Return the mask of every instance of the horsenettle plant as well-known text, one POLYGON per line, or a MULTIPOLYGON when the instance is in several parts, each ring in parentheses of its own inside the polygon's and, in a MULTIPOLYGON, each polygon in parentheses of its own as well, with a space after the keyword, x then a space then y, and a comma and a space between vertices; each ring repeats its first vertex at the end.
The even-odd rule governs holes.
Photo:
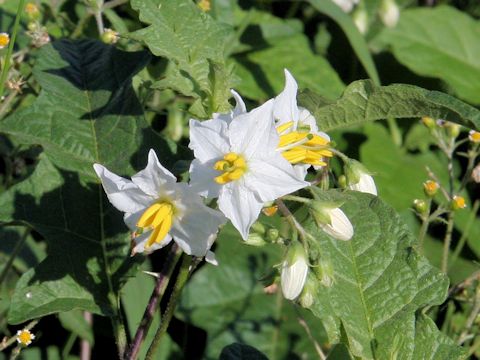
POLYGON ((0 359, 51 357, 90 359, 104 352, 109 359, 206 358, 231 360, 243 354, 260 359, 318 358, 323 359, 480 359, 480 278, 476 264, 480 259, 478 223, 480 170, 480 68, 476 54, 480 52, 474 2, 439 6, 409 1, 308 0, 301 2, 181 0, 68 0, 48 1, 0 0, 0 343, 0 359), (425 83, 423 77, 434 78, 430 91, 417 86, 425 83), (379 79, 396 84, 382 86, 379 79))

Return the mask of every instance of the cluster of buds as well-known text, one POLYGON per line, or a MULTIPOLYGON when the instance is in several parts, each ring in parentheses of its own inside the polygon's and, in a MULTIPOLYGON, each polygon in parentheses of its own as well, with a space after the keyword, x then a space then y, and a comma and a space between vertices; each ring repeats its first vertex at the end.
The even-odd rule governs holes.
POLYGON ((268 243, 273 243, 282 242, 283 240, 280 235, 279 230, 273 227, 266 226, 259 222, 255 222, 252 226, 247 239, 245 242, 247 245, 260 247, 265 245, 268 243))

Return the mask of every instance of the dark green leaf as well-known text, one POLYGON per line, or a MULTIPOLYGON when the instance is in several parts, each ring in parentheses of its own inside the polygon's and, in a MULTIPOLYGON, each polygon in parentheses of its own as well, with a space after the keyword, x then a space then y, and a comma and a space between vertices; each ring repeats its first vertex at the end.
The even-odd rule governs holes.
POLYGON ((333 103, 325 106, 325 102, 321 99, 317 100, 311 91, 307 95, 299 94, 300 103, 313 113, 320 129, 327 131, 348 126, 361 124, 372 121, 390 118, 419 118, 423 116, 429 116, 435 119, 443 119, 461 124, 474 129, 480 129, 480 111, 469 105, 449 95, 436 91, 431 91, 410 85, 398 84, 387 86, 375 86, 371 80, 362 80, 353 82, 349 85, 340 99, 333 103))
POLYGON ((235 343, 225 347, 222 351, 220 355, 220 360, 268 360, 268 358, 262 353, 253 347, 237 343, 235 343))

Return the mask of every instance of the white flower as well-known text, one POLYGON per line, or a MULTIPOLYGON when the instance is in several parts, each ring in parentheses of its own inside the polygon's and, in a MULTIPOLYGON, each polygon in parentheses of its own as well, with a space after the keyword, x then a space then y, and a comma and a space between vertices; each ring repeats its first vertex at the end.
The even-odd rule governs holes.
POLYGON ((6 47, 9 44, 10 40, 9 34, 4 32, 1 32, 0 35, 0 49, 2 49, 6 47))
POLYGON ((303 248, 300 244, 296 243, 290 247, 285 260, 282 264, 281 275, 281 285, 283 294, 286 299, 293 300, 297 298, 301 293, 306 281, 308 272, 308 265, 306 255, 303 248))
POLYGON ((379 11, 379 14, 382 21, 387 27, 391 28, 395 27, 398 22, 400 15, 400 11, 398 6, 394 0, 382 0, 379 11))
POLYGON ((345 214, 340 208, 334 208, 332 209, 326 209, 326 212, 330 218, 330 222, 321 224, 319 224, 323 231, 334 238, 338 240, 349 241, 353 236, 354 232, 353 227, 347 216, 345 214))
POLYGON ((281 152, 284 158, 295 165, 295 169, 299 176, 305 177, 307 169, 312 165, 317 169, 326 165, 325 158, 333 156, 332 152, 328 150, 330 139, 328 135, 319 131, 315 119, 307 109, 298 107, 296 98, 298 86, 295 80, 288 70, 285 69, 285 88, 274 100, 274 107, 273 112, 276 122, 277 130, 280 136, 280 140, 277 151, 281 152))
POLYGON ((112 205, 125 213, 124 220, 127 226, 137 235, 135 239, 136 244, 132 253, 144 252, 149 253, 165 246, 173 239, 187 254, 202 257, 206 256, 206 260, 215 263, 214 255, 209 250, 215 240, 218 227, 226 221, 222 214, 204 205, 201 198, 186 183, 177 183, 175 177, 161 165, 154 151, 150 150, 148 157, 148 163, 145 169, 132 176, 131 180, 123 178, 111 172, 102 165, 94 164, 94 168, 112 205))
POLYGON ((18 330, 17 333, 17 337, 16 339, 19 344, 26 346, 30 345, 35 338, 35 335, 32 333, 27 329, 22 329, 24 330, 18 330))
POLYGON ((243 239, 247 239, 250 226, 258 217, 264 203, 310 185, 297 177, 292 167, 276 150, 279 139, 274 126, 272 115, 273 101, 271 100, 248 113, 237 114, 233 113, 225 119, 221 116, 205 121, 190 120, 190 147, 194 152, 195 158, 192 163, 190 169, 192 187, 202 195, 211 198, 218 198, 218 204, 220 209, 241 234, 243 239))
POLYGON ((355 5, 359 3, 360 0, 332 0, 335 4, 341 8, 344 12, 348 13, 352 10, 355 5))

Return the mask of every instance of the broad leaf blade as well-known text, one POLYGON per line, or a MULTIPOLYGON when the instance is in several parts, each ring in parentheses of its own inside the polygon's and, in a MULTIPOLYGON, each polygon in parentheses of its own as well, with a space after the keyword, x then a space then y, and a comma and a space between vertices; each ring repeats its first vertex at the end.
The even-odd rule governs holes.
MULTIPOLYGON (((415 241, 407 227, 393 210, 379 199, 368 194, 353 192, 340 193, 335 191, 330 191, 323 194, 324 200, 345 202, 342 208, 354 226, 355 234, 351 241, 338 241, 327 236, 311 222, 307 222, 306 228, 318 241, 322 256, 330 261, 334 272, 334 282, 332 286, 319 289, 317 300, 311 310, 324 321, 333 342, 341 341, 347 343, 353 355, 367 359, 385 359, 394 357, 394 354, 401 354, 404 359, 419 359, 414 354, 414 349, 411 345, 419 337, 432 336, 432 342, 419 344, 425 352, 434 352, 436 344, 442 341, 440 331, 425 333, 423 328, 415 326, 416 311, 428 305, 438 305, 444 301, 448 287, 448 278, 429 264, 427 260, 414 250, 415 241)), ((460 348, 452 347, 450 359, 461 359, 463 354, 460 348)))
POLYGON ((321 130, 326 131, 349 126, 362 124, 368 122, 390 118, 419 118, 425 116, 429 116, 435 119, 443 119, 461 124, 474 129, 480 129, 480 111, 469 105, 449 95, 436 91, 431 91, 411 85, 397 84, 386 86, 376 86, 369 80, 359 80, 349 85, 341 98, 332 104, 326 105, 324 99, 310 92, 299 95, 300 103, 313 113, 321 130))
MULTIPOLYGON (((129 257, 130 243, 121 214, 108 203, 92 168, 93 162, 102 163, 118 174, 131 174, 137 166, 136 158, 147 155, 145 147, 155 137, 149 131, 140 105, 131 86, 131 76, 149 60, 144 53, 125 53, 96 41, 58 41, 41 49, 35 74, 43 89, 38 99, 30 107, 17 112, 0 123, 0 130, 22 144, 41 145, 44 151, 33 174, 1 195, 0 222, 20 221, 26 222, 45 237, 49 245, 47 258, 35 268, 25 273, 17 285, 9 315, 9 322, 16 323, 51 313, 79 308, 100 314, 114 316, 117 312, 117 298, 119 290, 137 260, 129 257)), ((157 137, 156 149, 160 159, 174 162, 172 156, 164 141, 157 137)))
MULTIPOLYGON (((170 87, 186 95, 198 98, 202 101, 205 113, 200 115, 207 117, 212 112, 222 112, 228 110, 230 106, 227 101, 229 96, 229 79, 226 75, 223 80, 227 95, 216 94, 209 78, 211 72, 210 61, 214 62, 217 67, 224 67, 227 44, 232 41, 232 27, 216 21, 211 17, 201 11, 195 3, 189 0, 131 0, 131 6, 138 11, 140 20, 150 25, 131 34, 128 37, 144 42, 154 55, 165 57, 171 61, 170 68, 164 79, 156 83, 156 87, 170 87)), ((228 73, 227 69, 217 70, 217 73, 228 73)))
POLYGON ((404 11, 397 26, 382 33, 382 38, 391 48, 393 53, 398 60, 416 73, 426 76, 440 78, 452 87, 459 97, 476 104, 480 104, 480 44, 478 40, 480 33, 480 23, 466 14, 448 6, 440 6, 433 8, 417 8, 404 11))

